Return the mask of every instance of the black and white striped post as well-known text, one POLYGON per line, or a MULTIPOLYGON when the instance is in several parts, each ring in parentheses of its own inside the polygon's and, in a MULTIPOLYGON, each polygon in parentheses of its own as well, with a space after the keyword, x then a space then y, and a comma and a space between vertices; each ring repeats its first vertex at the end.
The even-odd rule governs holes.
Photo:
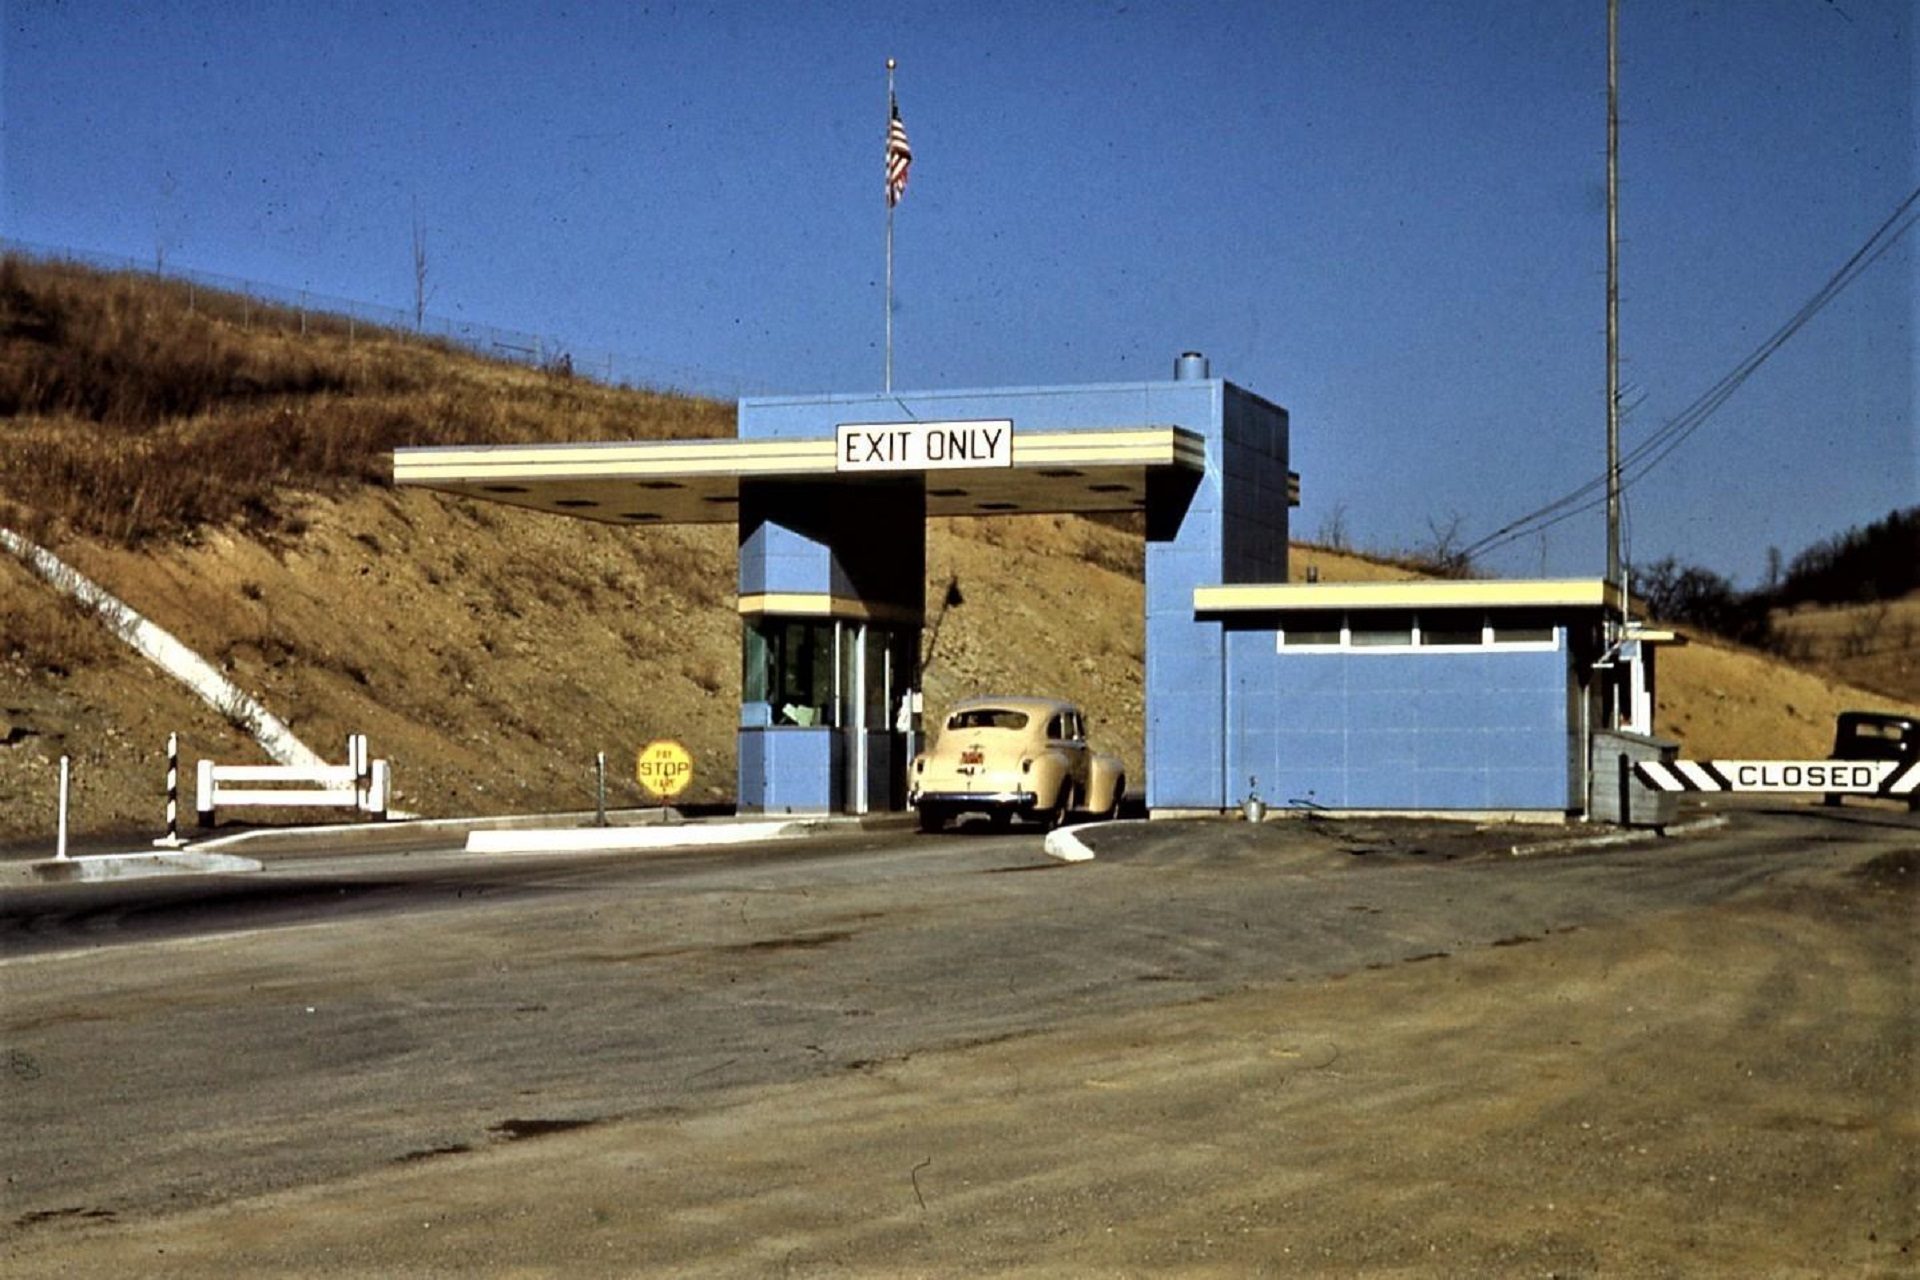
POLYGON ((179 778, 177 733, 170 733, 167 745, 166 810, 166 834, 153 842, 156 847, 175 849, 183 847, 187 842, 178 835, 178 800, 179 778))

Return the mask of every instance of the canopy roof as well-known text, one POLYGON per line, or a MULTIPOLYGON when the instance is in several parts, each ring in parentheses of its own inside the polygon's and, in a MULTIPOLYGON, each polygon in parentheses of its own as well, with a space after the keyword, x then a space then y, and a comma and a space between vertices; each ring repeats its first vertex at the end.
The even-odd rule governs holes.
POLYGON ((1156 471, 1198 476, 1206 470, 1204 439, 1196 433, 1173 425, 1014 433, 1010 467, 845 473, 837 471, 835 438, 772 438, 399 449, 394 454, 394 479, 399 486, 418 487, 616 524, 729 522, 735 519, 743 483, 830 483, 853 486, 914 481, 925 486, 929 516, 1011 513, 1128 511, 1146 507, 1148 476, 1156 471))

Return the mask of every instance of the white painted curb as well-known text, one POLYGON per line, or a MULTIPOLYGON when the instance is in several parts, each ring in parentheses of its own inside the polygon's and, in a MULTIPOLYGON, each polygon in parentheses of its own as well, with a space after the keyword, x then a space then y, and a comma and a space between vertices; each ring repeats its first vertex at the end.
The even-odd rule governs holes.
POLYGON ((183 851, 179 852, 133 853, 77 856, 66 859, 45 859, 26 864, 29 873, 38 882, 94 882, 143 877, 185 874, 224 874, 254 872, 263 869, 260 861, 231 855, 183 851))
POLYGON ((468 853, 619 852, 664 848, 735 844, 795 837, 806 833, 806 824, 784 821, 737 823, 691 823, 650 827, 483 830, 469 832, 465 847, 468 853))
POLYGON ((1043 851, 1049 856, 1064 862, 1081 862, 1094 860, 1096 854, 1078 838, 1070 828, 1059 828, 1048 833, 1043 843, 1043 851))

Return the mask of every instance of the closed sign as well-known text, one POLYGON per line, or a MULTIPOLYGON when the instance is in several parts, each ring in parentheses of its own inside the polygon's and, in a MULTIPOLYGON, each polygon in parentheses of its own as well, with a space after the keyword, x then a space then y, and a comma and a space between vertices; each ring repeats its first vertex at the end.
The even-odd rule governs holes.
POLYGON ((1838 791, 1872 792, 1894 771, 1895 762, 1777 761, 1715 761, 1716 766, 1732 780, 1732 790, 1747 791, 1817 792, 1838 791))
POLYGON ((1894 761, 1796 760, 1678 760, 1669 762, 1645 761, 1634 764, 1634 774, 1654 789, 1670 792, 1854 793, 1906 797, 1920 789, 1920 763, 1904 765, 1894 761))

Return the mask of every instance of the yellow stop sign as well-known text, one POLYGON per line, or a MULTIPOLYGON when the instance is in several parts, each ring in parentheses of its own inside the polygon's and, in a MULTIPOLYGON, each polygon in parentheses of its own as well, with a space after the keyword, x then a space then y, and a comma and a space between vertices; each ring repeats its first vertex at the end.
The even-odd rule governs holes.
POLYGON ((680 742, 662 739, 651 742, 640 750, 636 764, 636 778, 643 788, 657 798, 665 799, 679 795, 692 782, 693 766, 691 756, 680 742))

